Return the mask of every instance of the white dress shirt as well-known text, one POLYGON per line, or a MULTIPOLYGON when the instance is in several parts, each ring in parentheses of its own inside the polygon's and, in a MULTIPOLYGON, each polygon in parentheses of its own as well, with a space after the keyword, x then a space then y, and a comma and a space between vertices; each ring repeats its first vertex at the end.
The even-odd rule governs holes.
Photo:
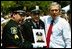
MULTIPOLYGON (((64 19, 59 16, 57 16, 57 17, 54 21, 52 30, 52 34, 51 34, 49 47, 52 48, 71 48, 71 29, 69 23, 64 19)), ((52 18, 51 16, 47 16, 42 19, 43 20, 45 24, 46 36, 47 38, 47 33, 51 22, 52 18)))

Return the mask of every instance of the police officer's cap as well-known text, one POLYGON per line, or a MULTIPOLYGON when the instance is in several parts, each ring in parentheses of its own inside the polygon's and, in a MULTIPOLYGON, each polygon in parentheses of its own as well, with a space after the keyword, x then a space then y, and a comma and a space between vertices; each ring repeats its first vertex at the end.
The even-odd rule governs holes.
POLYGON ((37 10, 35 9, 31 11, 31 13, 36 14, 40 14, 40 10, 39 9, 37 10))
POLYGON ((12 13, 17 13, 22 16, 25 16, 26 15, 26 11, 24 10, 17 10, 12 13))

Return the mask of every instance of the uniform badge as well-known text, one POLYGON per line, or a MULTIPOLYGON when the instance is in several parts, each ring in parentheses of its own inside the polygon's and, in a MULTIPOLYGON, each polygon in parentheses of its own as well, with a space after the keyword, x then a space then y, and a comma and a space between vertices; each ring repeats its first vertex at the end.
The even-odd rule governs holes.
POLYGON ((16 33, 14 36, 15 39, 19 39, 19 37, 16 33))
POLYGON ((9 28, 11 29, 11 33, 13 34, 17 34, 17 29, 18 28, 14 27, 9 28))

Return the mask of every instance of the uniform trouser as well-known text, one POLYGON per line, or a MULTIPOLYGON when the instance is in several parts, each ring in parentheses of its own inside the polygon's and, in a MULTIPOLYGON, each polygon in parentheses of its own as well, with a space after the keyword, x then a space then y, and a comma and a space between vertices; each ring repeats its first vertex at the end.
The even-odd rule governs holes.
POLYGON ((11 44, 3 43, 2 49, 3 48, 33 48, 32 44, 31 43, 31 42, 24 40, 26 41, 22 42, 20 41, 12 45, 11 44))
POLYGON ((19 44, 18 46, 21 48, 33 48, 33 44, 32 46, 31 42, 25 40, 25 41, 19 44))

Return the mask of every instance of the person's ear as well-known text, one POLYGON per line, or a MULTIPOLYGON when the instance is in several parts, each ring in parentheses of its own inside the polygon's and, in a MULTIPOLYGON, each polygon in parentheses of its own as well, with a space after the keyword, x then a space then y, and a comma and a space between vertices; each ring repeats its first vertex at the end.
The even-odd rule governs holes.
POLYGON ((13 17, 16 17, 16 14, 13 14, 13 17))

